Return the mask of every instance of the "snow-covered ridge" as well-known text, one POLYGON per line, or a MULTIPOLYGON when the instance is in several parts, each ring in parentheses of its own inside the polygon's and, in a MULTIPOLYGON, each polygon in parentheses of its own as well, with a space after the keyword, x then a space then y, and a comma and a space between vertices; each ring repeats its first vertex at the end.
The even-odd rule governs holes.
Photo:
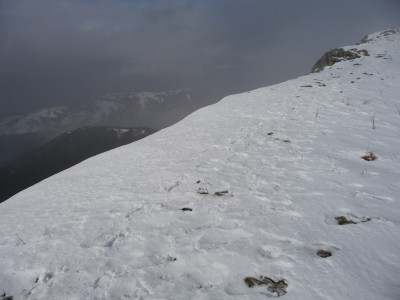
POLYGON ((367 42, 349 48, 368 51, 369 55, 337 63, 321 71, 276 85, 225 98, 217 104, 199 110, 175 125, 133 144, 104 153, 33 186, 0 205, 0 289, 17 299, 262 299, 280 296, 284 299, 339 299, 388 300, 399 299, 400 251, 400 139, 400 32, 396 29, 392 34, 379 33, 369 36, 367 42))
POLYGON ((7 135, 28 133, 44 131, 56 131, 60 133, 78 128, 84 126, 111 125, 114 126, 146 126, 158 128, 170 125, 176 121, 167 114, 169 110, 176 110, 175 114, 178 118, 183 117, 198 108, 192 100, 193 95, 198 92, 188 88, 184 88, 175 90, 160 92, 145 92, 113 93, 104 95, 98 100, 90 104, 86 104, 76 107, 68 107, 68 106, 44 108, 22 116, 14 116, 0 119, 0 135, 7 135), (152 119, 161 119, 160 124, 155 124, 145 123, 152 119), (166 114, 166 119, 162 120, 166 114))
POLYGON ((24 116, 15 116, 4 118, 0 120, 0 135, 17 134, 31 132, 35 132, 44 128, 45 127, 51 127, 62 120, 68 112, 68 107, 64 106, 56 107, 44 108, 24 116))

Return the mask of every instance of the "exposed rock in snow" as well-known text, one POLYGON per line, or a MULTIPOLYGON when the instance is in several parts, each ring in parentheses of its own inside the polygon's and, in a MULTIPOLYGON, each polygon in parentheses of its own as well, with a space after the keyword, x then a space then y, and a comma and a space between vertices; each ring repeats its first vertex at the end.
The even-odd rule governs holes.
POLYGON ((316 64, 313 66, 312 71, 313 73, 322 71, 326 66, 331 66, 338 62, 349 60, 353 60, 361 57, 360 54, 364 52, 364 55, 368 55, 368 52, 365 50, 345 50, 342 48, 338 48, 336 49, 330 50, 330 51, 324 54, 322 58, 318 60, 316 64))

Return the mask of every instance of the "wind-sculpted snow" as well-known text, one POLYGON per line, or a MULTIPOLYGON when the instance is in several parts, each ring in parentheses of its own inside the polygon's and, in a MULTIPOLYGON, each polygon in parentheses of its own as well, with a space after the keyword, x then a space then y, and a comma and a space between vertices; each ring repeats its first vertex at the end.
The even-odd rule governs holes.
POLYGON ((287 299, 338 299, 389 300, 400 299, 400 198, 400 34, 396 32, 390 35, 378 34, 370 35, 368 43, 349 47, 367 51, 371 55, 337 63, 320 72, 242 94, 227 97, 215 105, 199 110, 177 124, 140 141, 92 158, 28 189, 0 205, 0 292, 15 299, 265 299, 276 297, 287 299), (372 153, 376 159, 365 160, 372 153))

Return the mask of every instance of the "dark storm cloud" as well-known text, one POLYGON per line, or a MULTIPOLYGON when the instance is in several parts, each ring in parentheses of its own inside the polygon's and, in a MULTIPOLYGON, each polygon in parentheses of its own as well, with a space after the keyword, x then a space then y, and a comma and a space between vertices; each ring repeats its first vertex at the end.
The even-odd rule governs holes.
POLYGON ((186 86, 219 89, 230 93, 275 83, 308 72, 313 63, 322 53, 331 48, 357 42, 364 34, 390 27, 400 26, 400 3, 396 0, 343 0, 331 1, 309 0, 302 1, 286 0, 211 0, 207 1, 181 0, 94 1, 54 0, 0 0, 0 115, 21 112, 46 105, 56 105, 81 101, 94 95, 116 91, 162 90, 186 86))

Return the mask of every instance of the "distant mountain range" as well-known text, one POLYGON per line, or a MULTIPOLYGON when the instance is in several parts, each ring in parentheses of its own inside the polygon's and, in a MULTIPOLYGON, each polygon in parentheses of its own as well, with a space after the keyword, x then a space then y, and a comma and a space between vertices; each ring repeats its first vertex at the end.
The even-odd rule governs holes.
POLYGON ((86 126, 103 126, 132 128, 140 126, 149 128, 160 129, 172 125, 200 107, 213 103, 220 99, 221 95, 215 92, 183 88, 161 92, 140 92, 107 94, 87 103, 76 106, 66 106, 48 107, 23 115, 11 116, 0 119, 0 165, 6 161, 33 149, 55 137, 65 132, 86 126))
POLYGON ((159 92, 119 93, 107 94, 100 97, 94 101, 77 106, 67 106, 47 107, 24 115, 12 116, 0 119, 0 136, 38 132, 42 131, 55 132, 62 132, 75 129, 84 126, 144 126, 159 129, 171 125, 195 110, 204 105, 214 102, 219 99, 210 95, 203 91, 185 88, 175 90, 159 92))
POLYGON ((149 135, 155 132, 155 130, 146 128, 123 128, 101 127, 99 126, 93 127, 87 126, 73 131, 67 132, 55 138, 41 146, 23 155, 10 160, 0 168, 0 203, 22 190, 42 180, 74 165, 90 157, 117 147, 136 141, 149 135))

